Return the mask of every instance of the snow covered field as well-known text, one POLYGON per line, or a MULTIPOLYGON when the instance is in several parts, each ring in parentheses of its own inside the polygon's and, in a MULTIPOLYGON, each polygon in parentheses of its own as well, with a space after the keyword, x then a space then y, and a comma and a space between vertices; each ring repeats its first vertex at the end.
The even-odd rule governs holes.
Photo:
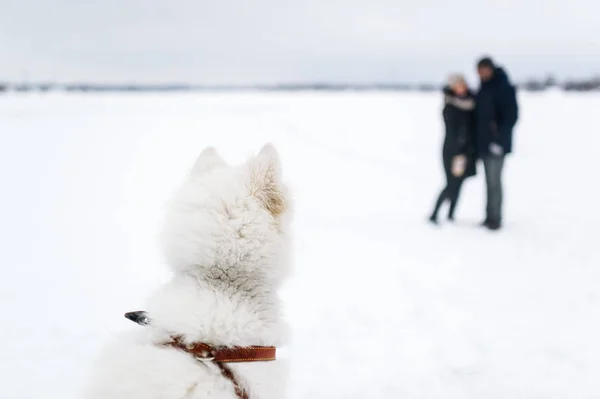
POLYGON ((483 218, 484 198, 483 170, 465 185, 455 224, 432 228, 425 221, 442 183, 440 97, 436 94, 341 93, 337 94, 248 94, 0 95, 0 227, 2 271, 0 279, 0 399, 77 399, 90 362, 104 341, 119 330, 137 328, 121 314, 138 309, 151 289, 169 277, 155 246, 155 232, 163 203, 205 145, 215 145, 229 162, 240 162, 272 140, 281 152, 284 172, 295 193, 295 274, 283 293, 295 343, 282 354, 293 359, 290 399, 438 399, 600 398, 600 285, 599 216, 600 128, 597 117, 600 95, 520 94, 521 119, 515 134, 515 154, 508 160, 505 176, 505 230, 493 234, 473 226, 483 218))

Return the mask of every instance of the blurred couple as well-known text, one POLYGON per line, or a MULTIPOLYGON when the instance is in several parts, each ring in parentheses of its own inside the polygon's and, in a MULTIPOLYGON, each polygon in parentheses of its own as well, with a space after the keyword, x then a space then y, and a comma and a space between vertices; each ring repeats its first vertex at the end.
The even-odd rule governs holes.
POLYGON ((491 230, 499 230, 502 225, 502 204, 503 200, 502 179, 502 172, 506 155, 512 152, 512 132, 518 118, 518 106, 516 98, 516 91, 503 68, 497 66, 491 58, 483 57, 477 64, 477 70, 480 80, 480 86, 477 94, 470 90, 464 76, 457 74, 452 74, 443 90, 444 98, 443 118, 445 123, 445 136, 442 153, 444 170, 446 177, 446 185, 439 195, 430 219, 432 223, 438 224, 438 214, 443 203, 449 201, 448 219, 453 222, 461 188, 465 179, 476 175, 476 164, 479 159, 483 160, 487 190, 486 218, 481 225, 491 230))

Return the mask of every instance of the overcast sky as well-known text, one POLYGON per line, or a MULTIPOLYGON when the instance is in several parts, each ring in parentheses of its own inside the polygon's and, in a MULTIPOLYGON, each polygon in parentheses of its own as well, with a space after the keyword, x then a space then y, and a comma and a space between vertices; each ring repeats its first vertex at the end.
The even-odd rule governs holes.
POLYGON ((480 54, 489 53, 506 66, 510 74, 516 79, 553 72, 560 78, 600 74, 600 5, 598 0, 319 0, 160 0, 0 0, 0 80, 48 80, 71 81, 88 80, 114 82, 271 83, 285 81, 441 81, 449 72, 458 71, 473 75, 474 61, 480 54))

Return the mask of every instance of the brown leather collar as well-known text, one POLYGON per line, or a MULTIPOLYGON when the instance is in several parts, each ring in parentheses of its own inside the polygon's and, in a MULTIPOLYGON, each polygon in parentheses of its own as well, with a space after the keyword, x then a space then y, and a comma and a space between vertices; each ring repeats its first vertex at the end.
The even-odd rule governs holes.
POLYGON ((276 360, 276 348, 271 346, 229 347, 214 347, 204 343, 191 343, 185 344, 182 338, 178 336, 174 336, 170 342, 164 344, 185 352, 191 355, 196 359, 200 361, 213 362, 220 370, 222 375, 229 380, 233 384, 234 390, 238 399, 249 399, 248 393, 240 384, 232 369, 223 363, 242 362, 273 361, 276 360))
MULTIPOLYGON (((224 377, 231 381, 238 399, 249 399, 247 391, 242 387, 231 369, 224 363, 243 362, 272 361, 276 360, 276 347, 270 346, 228 347, 216 347, 203 343, 185 343, 182 337, 178 336, 171 336, 171 341, 164 344, 164 346, 169 346, 187 353, 194 357, 197 361, 210 362, 217 366, 224 377)), ((143 311, 125 313, 125 317, 141 325, 147 325, 151 323, 147 313, 143 311)))
POLYGON ((165 344, 188 353, 198 360, 208 360, 221 363, 244 362, 271 361, 276 360, 276 348, 271 346, 228 347, 214 347, 204 343, 193 343, 185 344, 180 336, 174 336, 171 342, 165 344))

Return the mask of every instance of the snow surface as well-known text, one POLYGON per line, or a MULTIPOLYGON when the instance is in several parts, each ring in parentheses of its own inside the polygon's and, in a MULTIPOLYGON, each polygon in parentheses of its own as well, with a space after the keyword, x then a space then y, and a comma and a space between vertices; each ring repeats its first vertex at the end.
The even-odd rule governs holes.
POLYGON ((424 221, 442 184, 440 98, 439 94, 392 93, 284 94, 249 93, 241 94, 47 94, 0 95, 0 179, 2 186, 0 213, 3 271, 0 281, 0 399, 77 399, 92 357, 114 332, 138 327, 122 317, 123 312, 138 309, 151 289, 169 277, 155 245, 155 235, 164 202, 203 148, 214 144, 230 162, 240 162, 270 140, 279 147, 285 174, 296 196, 295 239, 295 274, 283 293, 294 335, 294 344, 283 353, 294 361, 289 399, 388 398, 465 399, 600 398, 600 271, 598 197, 600 141, 598 118, 600 95, 520 94, 522 117, 515 135, 515 154, 507 161, 505 203, 506 229, 496 234, 474 227, 483 218, 484 196, 483 170, 465 185, 456 225, 430 226, 424 221))

